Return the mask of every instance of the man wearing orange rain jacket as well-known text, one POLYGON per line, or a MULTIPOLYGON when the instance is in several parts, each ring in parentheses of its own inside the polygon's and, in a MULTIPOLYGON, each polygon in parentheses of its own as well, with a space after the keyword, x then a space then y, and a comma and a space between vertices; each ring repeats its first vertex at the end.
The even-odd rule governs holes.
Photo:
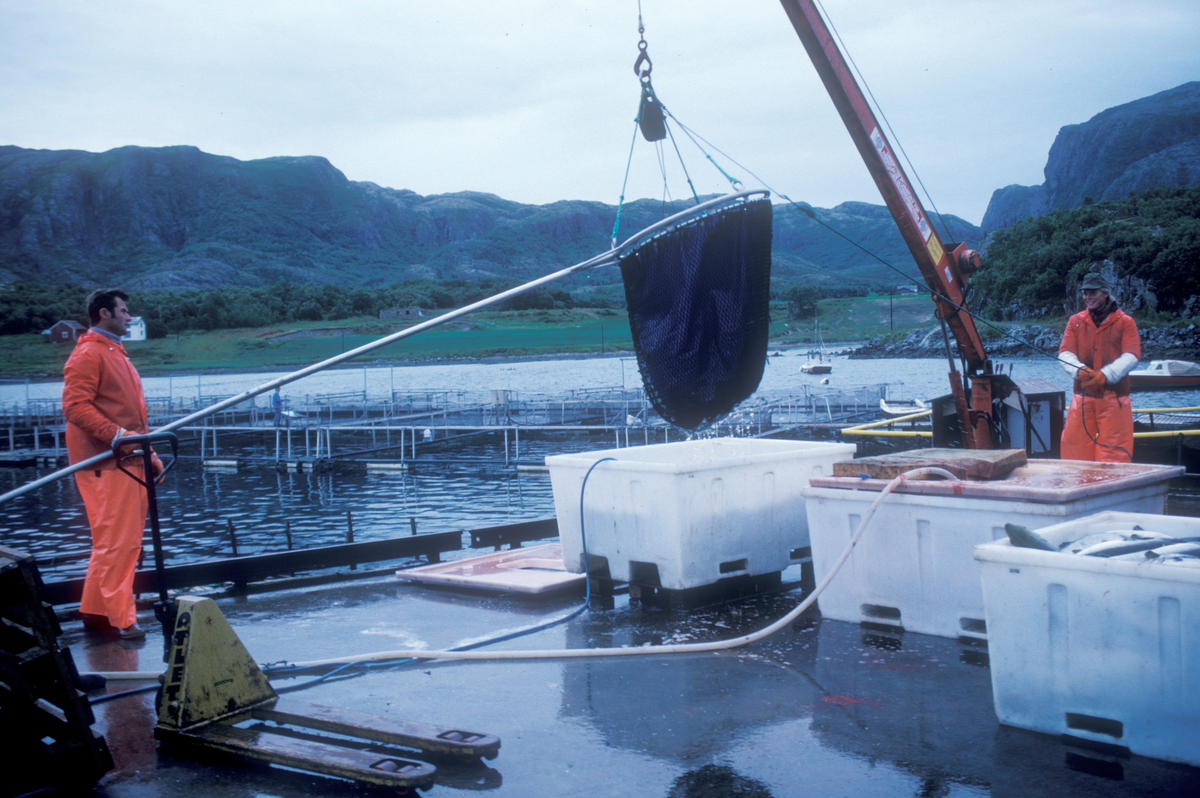
MULTIPOLYGON (((66 440, 71 464, 111 451, 112 441, 129 434, 144 434, 149 431, 142 384, 121 343, 131 317, 126 306, 127 294, 114 288, 93 292, 87 301, 91 328, 79 338, 64 367, 63 412, 67 421, 66 440)), ((74 475, 83 498, 92 533, 93 549, 88 565, 80 610, 88 629, 117 628, 122 639, 136 639, 146 634, 137 624, 132 588, 135 567, 141 551, 147 508, 146 488, 118 469, 112 457, 74 475)), ((122 464, 140 478, 144 478, 141 454, 127 457, 122 464)), ((153 461, 156 476, 163 468, 155 454, 153 461)))
POLYGON ((1081 286, 1086 309, 1068 319, 1058 356, 1066 370, 1075 377, 1073 397, 1061 440, 1061 458, 1072 460, 1130 462, 1133 448, 1133 428, 1129 374, 1138 364, 1140 357, 1140 341, 1135 321, 1121 310, 1109 295, 1107 282, 1096 272, 1084 276, 1081 286))

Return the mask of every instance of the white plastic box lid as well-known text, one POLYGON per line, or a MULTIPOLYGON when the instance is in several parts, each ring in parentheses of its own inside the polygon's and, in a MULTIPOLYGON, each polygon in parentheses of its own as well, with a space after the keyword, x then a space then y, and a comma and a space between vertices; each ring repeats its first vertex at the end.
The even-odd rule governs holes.
MULTIPOLYGON (((895 489, 895 493, 941 496, 966 497, 1051 503, 1068 502, 1165 481, 1184 474, 1185 468, 1173 466, 1057 460, 1032 460, 1000 480, 964 480, 920 479, 907 481, 895 489)), ((882 491, 891 480, 868 478, 830 476, 809 478, 810 488, 830 488, 852 490, 882 491)))
POLYGON ((621 461, 622 472, 635 471, 674 473, 689 473, 707 469, 726 469, 732 466, 775 461, 794 460, 799 454, 830 455, 852 457, 856 448, 854 444, 799 441, 781 441, 735 438, 714 438, 580 453, 547 456, 545 461, 547 466, 586 468, 600 459, 611 457, 621 461))

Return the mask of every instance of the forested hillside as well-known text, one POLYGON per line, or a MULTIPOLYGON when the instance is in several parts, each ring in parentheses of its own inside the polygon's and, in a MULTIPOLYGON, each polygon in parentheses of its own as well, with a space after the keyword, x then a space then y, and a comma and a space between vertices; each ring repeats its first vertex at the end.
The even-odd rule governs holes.
POLYGON ((1200 188, 1155 188, 1115 202, 1088 202, 1080 207, 1025 219, 992 235, 987 246, 983 270, 972 279, 972 305, 988 319, 1019 320, 1060 315, 1077 309, 1074 300, 1080 278, 1094 268, 1106 274, 1121 305, 1150 321, 1200 316, 1200 188))
MULTIPOLYGON (((431 312, 468 305, 512 286, 510 282, 487 280, 476 284, 465 280, 399 282, 383 288, 303 284, 281 282, 269 287, 234 286, 220 289, 151 290, 130 292, 129 310, 146 321, 148 337, 156 339, 177 331, 252 328, 301 321, 333 321, 356 317, 378 317, 382 310, 420 308, 431 312)), ((85 299, 90 290, 76 285, 44 286, 23 280, 0 287, 0 336, 42 331, 61 319, 73 319, 86 324, 85 299)), ((496 310, 564 309, 577 306, 573 295, 560 286, 548 285, 506 300, 496 310)), ((623 299, 589 291, 586 306, 600 308, 623 306, 623 299)))

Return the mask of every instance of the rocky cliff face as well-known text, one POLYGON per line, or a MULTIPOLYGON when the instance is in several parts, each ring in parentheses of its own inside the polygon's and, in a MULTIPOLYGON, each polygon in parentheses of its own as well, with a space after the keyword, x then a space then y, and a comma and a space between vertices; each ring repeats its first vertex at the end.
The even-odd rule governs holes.
MULTIPOLYGON (((887 342, 878 339, 870 340, 850 354, 850 358, 863 359, 892 358, 945 358, 945 343, 939 326, 933 326, 913 331, 900 340, 887 342)), ((1200 328, 1190 324, 1187 328, 1151 327, 1139 328, 1143 363, 1155 359, 1177 359, 1200 360, 1200 328)), ((1063 327, 1028 326, 1009 330, 1010 335, 1002 338, 990 337, 986 343, 989 357, 994 358, 1055 355, 1062 340, 1063 327)), ((957 345, 951 338, 951 344, 956 357, 960 354, 957 345)))
MULTIPOLYGON (((609 249, 616 207, 595 202, 567 201, 532 207, 475 191, 429 196, 349 180, 323 157, 281 157, 243 162, 185 146, 161 148, 125 147, 103 153, 33 150, 0 146, 0 283, 22 279, 42 283, 119 284, 128 289, 172 289, 270 285, 279 281, 373 285, 405 279, 527 279, 579 262, 609 249)), ((901 280, 871 258, 795 209, 779 205, 776 216, 776 274, 790 281, 901 280)), ((848 202, 830 211, 816 209, 820 218, 889 261, 911 268, 911 258, 884 207, 848 202)), ((639 200, 623 206, 621 239, 688 204, 639 200)), ((946 217, 956 239, 978 242, 981 230, 954 217, 946 217)))
POLYGON ((1120 199, 1138 191, 1161 186, 1200 186, 1200 82, 1193 82, 1104 111, 1084 123, 1062 127, 1050 151, 1045 169, 1046 182, 1039 186, 1009 186, 995 191, 982 221, 986 230, 1001 229, 1027 217, 1040 215, 1056 209, 1078 207, 1086 196, 1098 201, 1120 199))
POLYGON ((201 152, 194 147, 147 148, 127 147, 100 154, 72 151, 52 152, 0 147, 0 259, 7 277, 46 282, 105 282, 114 278, 141 283, 139 287, 219 286, 238 274, 237 282, 256 284, 311 271, 306 250, 349 246, 370 251, 396 235, 398 227, 415 224, 415 215, 401 204, 368 206, 347 179, 323 158, 275 158, 245 163, 201 152), (303 242, 311 246, 289 246, 289 242, 303 242))

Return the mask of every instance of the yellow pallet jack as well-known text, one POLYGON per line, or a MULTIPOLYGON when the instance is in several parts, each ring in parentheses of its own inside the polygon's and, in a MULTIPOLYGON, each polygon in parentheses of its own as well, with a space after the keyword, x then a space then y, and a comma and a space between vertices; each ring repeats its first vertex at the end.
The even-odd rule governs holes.
POLYGON ((168 646, 167 665, 160 701, 155 737, 177 749, 216 752, 350 780, 359 785, 403 790, 428 788, 436 777, 436 767, 426 762, 364 750, 379 744, 462 761, 496 758, 501 743, 497 736, 410 722, 293 701, 278 695, 211 598, 178 597, 174 632, 168 646))

